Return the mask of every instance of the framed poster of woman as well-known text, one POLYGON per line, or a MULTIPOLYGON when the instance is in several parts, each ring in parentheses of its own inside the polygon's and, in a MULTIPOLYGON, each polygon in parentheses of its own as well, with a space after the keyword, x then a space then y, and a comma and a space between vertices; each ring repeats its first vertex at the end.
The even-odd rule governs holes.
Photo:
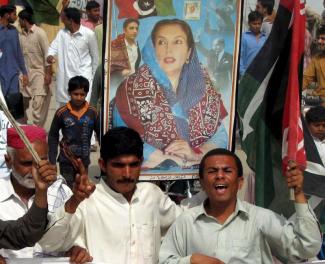
POLYGON ((104 130, 118 126, 125 126, 133 128, 142 136, 144 143, 144 159, 141 179, 175 179, 196 177, 200 160, 205 153, 214 147, 231 148, 234 122, 235 89, 237 60, 239 31, 236 26, 240 20, 240 1, 230 0, 143 0, 116 0, 109 3, 106 43, 107 73, 105 79, 104 110, 104 130))

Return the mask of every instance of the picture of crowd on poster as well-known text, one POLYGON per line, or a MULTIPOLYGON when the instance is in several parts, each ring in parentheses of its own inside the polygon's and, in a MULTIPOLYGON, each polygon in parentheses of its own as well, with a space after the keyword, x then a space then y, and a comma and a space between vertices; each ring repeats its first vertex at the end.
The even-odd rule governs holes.
MULTIPOLYGON (((308 5, 307 1, 306 18, 305 43, 304 72, 303 79, 303 102, 307 108, 314 106, 320 105, 325 106, 325 36, 325 10, 321 10, 315 9, 313 5, 308 5)), ((325 1, 323 1, 323 5, 325 9, 325 1)))
POLYGON ((223 0, 209 0, 205 2, 193 0, 189 1, 135 1, 133 4, 117 0, 113 4, 110 24, 112 28, 110 58, 110 74, 108 94, 109 102, 103 102, 109 105, 109 127, 124 126, 131 127, 140 133, 145 143, 143 168, 148 174, 153 173, 177 174, 185 171, 189 173, 195 172, 200 159, 207 151, 215 147, 229 147, 232 134, 234 89, 232 85, 234 66, 235 31, 234 26, 237 17, 235 1, 223 0))

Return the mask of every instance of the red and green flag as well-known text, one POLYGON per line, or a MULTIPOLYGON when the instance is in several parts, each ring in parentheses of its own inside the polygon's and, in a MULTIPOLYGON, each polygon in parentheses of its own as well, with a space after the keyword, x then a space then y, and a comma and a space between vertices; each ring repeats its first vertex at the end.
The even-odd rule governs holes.
POLYGON ((290 203, 288 189, 282 174, 282 151, 285 163, 288 159, 288 153, 294 154, 289 158, 303 162, 303 156, 297 156, 293 153, 295 147, 303 153, 303 142, 301 130, 298 74, 302 56, 300 52, 300 45, 297 49, 294 43, 301 40, 305 27, 300 23, 303 16, 303 10, 300 0, 280 0, 275 20, 270 34, 266 42, 248 68, 241 80, 238 89, 238 110, 242 142, 242 148, 247 155, 247 162, 256 175, 255 188, 256 204, 264 207, 268 207, 289 216, 293 211, 292 203, 290 203), (294 106, 291 113, 284 106, 289 104, 294 106), (285 131, 290 130, 286 138, 283 137, 285 131), (287 143, 287 152, 284 150, 287 143), (297 136, 291 136, 293 132, 297 136))
POLYGON ((139 10, 143 7, 149 6, 148 7, 154 6, 156 12, 152 14, 154 15, 152 16, 165 16, 174 15, 176 14, 175 9, 173 5, 173 0, 142 0, 138 1, 132 0, 115 0, 115 4, 118 9, 119 12, 118 17, 119 19, 126 18, 140 18, 139 10))

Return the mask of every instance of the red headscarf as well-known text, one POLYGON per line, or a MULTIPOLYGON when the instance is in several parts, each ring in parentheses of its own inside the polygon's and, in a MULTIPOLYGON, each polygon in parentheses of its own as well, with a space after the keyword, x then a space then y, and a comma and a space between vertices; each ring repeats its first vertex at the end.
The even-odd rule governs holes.
MULTIPOLYGON (((47 142, 47 136, 46 131, 42 128, 37 126, 27 125, 25 126, 20 126, 31 143, 35 142, 36 141, 47 142)), ((21 149, 25 147, 24 143, 21 139, 19 135, 14 127, 12 127, 7 129, 7 146, 17 149, 21 149)))

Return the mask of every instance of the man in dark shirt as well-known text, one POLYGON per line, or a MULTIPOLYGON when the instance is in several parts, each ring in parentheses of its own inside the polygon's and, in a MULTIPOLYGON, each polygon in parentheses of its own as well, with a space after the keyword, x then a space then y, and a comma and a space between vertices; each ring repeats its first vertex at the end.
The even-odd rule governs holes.
POLYGON ((0 81, 2 89, 3 94, 5 95, 9 93, 15 93, 19 91, 19 81, 18 77, 21 72, 23 74, 22 83, 24 87, 28 84, 28 79, 27 72, 19 41, 18 33, 15 27, 11 24, 15 22, 17 18, 15 6, 7 5, 0 7, 0 81))
POLYGON ((71 99, 68 103, 57 110, 53 119, 49 133, 48 143, 49 145, 49 159, 52 164, 56 164, 59 141, 59 131, 61 130, 63 136, 60 145, 59 163, 61 175, 66 179, 68 186, 72 188, 75 176, 77 172, 77 166, 76 159, 80 157, 86 169, 90 163, 90 141, 94 130, 99 137, 99 118, 96 109, 88 104, 85 98, 87 96, 89 89, 89 81, 82 76, 75 76, 69 80, 68 87, 68 91, 71 99))

